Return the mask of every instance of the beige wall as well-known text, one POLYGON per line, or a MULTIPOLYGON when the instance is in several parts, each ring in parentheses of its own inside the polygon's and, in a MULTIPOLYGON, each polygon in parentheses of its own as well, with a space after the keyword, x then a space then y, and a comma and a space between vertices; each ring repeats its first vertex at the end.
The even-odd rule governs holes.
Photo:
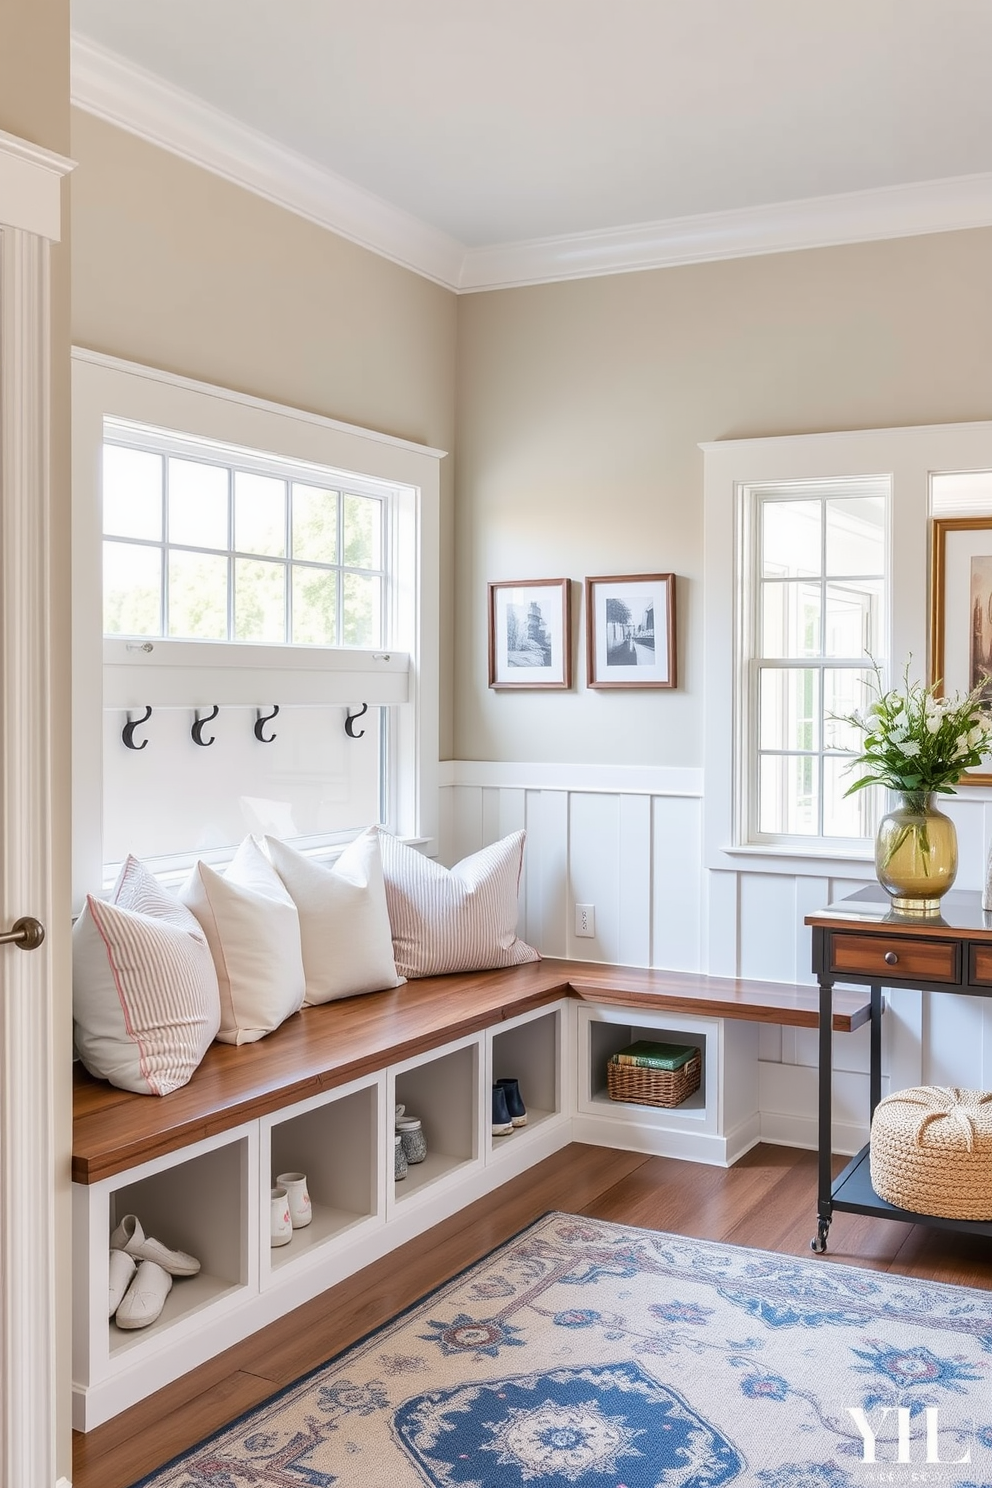
POLYGON ((456 577, 455 758, 695 766, 702 762, 702 594, 701 440, 992 417, 992 230, 976 230, 465 296, 459 302, 456 577), (493 693, 486 686, 486 581, 670 571, 678 573, 679 691, 599 694, 586 689, 581 585, 574 585, 575 685, 571 693, 493 693))
MULTIPOLYGON (((54 974, 56 1033, 54 1060, 63 1075, 56 1112, 57 1234, 49 1238, 55 1249, 58 1330, 56 1363, 59 1397, 57 1460, 59 1474, 71 1477, 71 1303, 69 1282, 71 1268, 69 1162, 71 1147, 71 978, 69 957, 70 783, 70 678, 69 534, 70 522, 69 453, 69 353, 70 347, 68 190, 64 186, 63 241, 52 253, 52 539, 51 560, 53 688, 52 758, 55 775, 55 817, 52 848, 56 908, 63 906, 57 922, 49 927, 54 974)), ((63 155, 69 155, 69 0, 0 0, 0 129, 63 155)))
MULTIPOLYGON (((71 144, 78 165, 73 177, 73 336, 76 344, 449 450, 453 448, 456 298, 452 293, 193 165, 76 110, 71 144)), ((451 574, 453 533, 453 457, 441 462, 442 572, 451 574)), ((442 641, 442 756, 451 752, 451 647, 442 641)), ((451 582, 442 593, 441 636, 452 635, 451 582)))

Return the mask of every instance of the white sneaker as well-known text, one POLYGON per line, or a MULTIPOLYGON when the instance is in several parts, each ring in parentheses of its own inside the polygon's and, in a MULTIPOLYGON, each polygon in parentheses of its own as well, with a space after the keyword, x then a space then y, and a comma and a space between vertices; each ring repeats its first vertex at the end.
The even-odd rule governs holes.
POLYGON ((109 1255, 109 1316, 113 1317, 119 1306, 135 1273, 137 1266, 133 1258, 123 1250, 111 1249, 109 1255))
POLYGON ((116 1312, 115 1321, 117 1326, 123 1329, 137 1329, 153 1324, 160 1315, 173 1284, 172 1276, 162 1267, 153 1261, 143 1260, 138 1266, 133 1279, 116 1312))
POLYGON ((171 1250, 158 1240, 146 1237, 136 1216, 126 1214, 110 1237, 110 1249, 124 1251, 138 1261, 146 1260, 154 1262, 173 1276, 189 1276, 197 1274, 201 1268, 199 1260, 181 1251, 171 1250))

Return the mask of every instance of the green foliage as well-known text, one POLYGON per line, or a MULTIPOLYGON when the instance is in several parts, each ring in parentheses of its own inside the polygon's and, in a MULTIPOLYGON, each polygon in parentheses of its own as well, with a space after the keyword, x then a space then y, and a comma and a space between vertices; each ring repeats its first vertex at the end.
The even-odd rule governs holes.
POLYGON ((862 767, 865 772, 847 788, 846 796, 877 782, 908 794, 951 793, 964 772, 979 765, 992 744, 992 714, 980 704, 985 681, 966 696, 956 693, 946 697, 939 696, 935 686, 909 681, 908 663, 901 687, 883 692, 880 670, 875 666, 875 698, 866 708, 837 717, 864 733, 862 751, 852 762, 851 768, 862 767))

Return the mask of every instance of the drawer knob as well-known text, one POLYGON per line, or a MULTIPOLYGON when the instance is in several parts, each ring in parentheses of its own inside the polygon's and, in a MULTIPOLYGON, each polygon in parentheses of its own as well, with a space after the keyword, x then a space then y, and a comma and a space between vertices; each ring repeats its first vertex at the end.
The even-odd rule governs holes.
POLYGON ((888 966, 895 966, 898 962, 899 958, 897 952, 890 950, 884 953, 883 959, 888 966))

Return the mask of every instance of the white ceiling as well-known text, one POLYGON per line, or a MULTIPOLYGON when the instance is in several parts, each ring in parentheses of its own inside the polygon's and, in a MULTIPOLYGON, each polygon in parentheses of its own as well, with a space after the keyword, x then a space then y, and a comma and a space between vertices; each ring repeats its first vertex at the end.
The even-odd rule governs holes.
MULTIPOLYGON (((123 59, 163 81, 172 106, 205 104, 239 125, 244 149, 260 135, 339 185, 379 199, 370 205, 476 255, 495 246, 611 232, 710 214, 742 214, 774 204, 881 190, 979 176, 983 192, 992 184, 992 4, 987 0, 500 0, 86 0, 72 0, 77 72, 123 59)), ((114 118, 115 109, 99 107, 79 84, 80 102, 114 118)))

